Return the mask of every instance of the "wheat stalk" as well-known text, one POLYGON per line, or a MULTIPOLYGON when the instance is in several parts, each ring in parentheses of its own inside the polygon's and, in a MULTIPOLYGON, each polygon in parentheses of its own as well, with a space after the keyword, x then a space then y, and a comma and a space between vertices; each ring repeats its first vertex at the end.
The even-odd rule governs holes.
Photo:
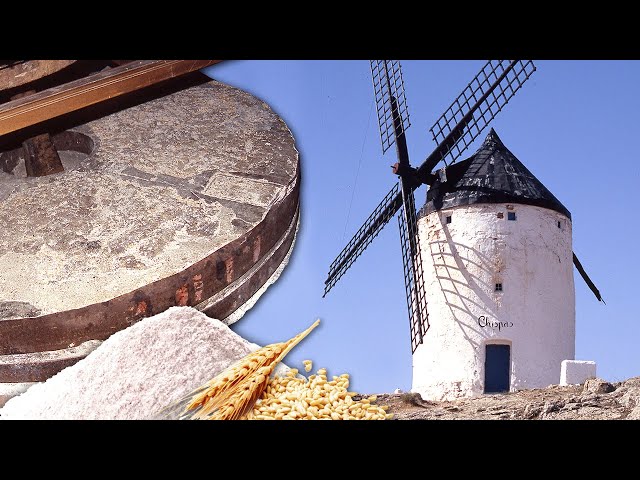
POLYGON ((270 376, 276 366, 289 352, 296 345, 302 340, 319 324, 320 320, 316 320, 310 327, 286 342, 273 344, 265 346, 248 355, 238 362, 222 372, 193 393, 183 414, 198 408, 191 418, 196 419, 241 419, 248 413, 267 387, 270 376))

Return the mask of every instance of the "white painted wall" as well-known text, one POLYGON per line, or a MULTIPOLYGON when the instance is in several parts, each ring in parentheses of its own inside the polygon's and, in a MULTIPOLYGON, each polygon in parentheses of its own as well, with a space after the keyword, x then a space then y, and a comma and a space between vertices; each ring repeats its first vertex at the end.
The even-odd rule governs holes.
POLYGON ((439 400, 484 394, 485 343, 506 343, 511 345, 511 389, 537 388, 559 383, 561 362, 575 357, 575 295, 573 278, 571 221, 556 211, 527 205, 513 204, 481 204, 451 208, 430 214, 418 221, 430 325, 424 340, 413 355, 413 390, 418 392, 426 399, 439 400), (487 327, 478 325, 481 315, 490 323, 487 327), (508 211, 516 212, 516 221, 507 220, 508 211), (495 283, 503 283, 503 292, 495 292, 495 283), (447 215, 452 215, 452 223, 446 224, 447 215))
POLYGON ((591 361, 564 360, 561 365, 560 385, 563 386, 579 384, 583 384, 587 380, 591 378, 596 378, 596 373, 597 369, 596 362, 591 361))

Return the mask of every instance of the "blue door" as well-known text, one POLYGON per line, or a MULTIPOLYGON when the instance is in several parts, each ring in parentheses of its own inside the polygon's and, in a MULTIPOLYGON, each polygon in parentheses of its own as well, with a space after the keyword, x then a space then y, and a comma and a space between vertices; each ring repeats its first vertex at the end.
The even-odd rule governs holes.
POLYGON ((485 360, 485 393, 489 393, 508 392, 510 383, 509 378, 510 362, 510 345, 490 344, 486 345, 485 360))

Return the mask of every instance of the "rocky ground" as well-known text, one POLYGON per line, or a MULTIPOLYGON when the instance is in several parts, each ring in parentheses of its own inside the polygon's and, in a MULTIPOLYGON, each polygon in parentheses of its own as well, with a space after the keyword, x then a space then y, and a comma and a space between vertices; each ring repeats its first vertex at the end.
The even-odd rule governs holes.
POLYGON ((402 420, 453 419, 481 419, 485 420, 508 419, 640 419, 640 377, 635 377, 622 382, 610 383, 600 379, 590 379, 582 385, 564 386, 551 386, 543 389, 525 390, 504 394, 485 395, 479 397, 439 402, 425 401, 416 393, 380 394, 376 403, 389 406, 389 413, 394 413, 394 418, 402 420))

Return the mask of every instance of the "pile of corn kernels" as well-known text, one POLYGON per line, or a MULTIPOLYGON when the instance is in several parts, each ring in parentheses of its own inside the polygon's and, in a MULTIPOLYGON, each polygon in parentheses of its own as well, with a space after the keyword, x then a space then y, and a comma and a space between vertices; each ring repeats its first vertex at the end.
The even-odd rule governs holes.
MULTIPOLYGON (((263 395, 256 402, 253 409, 246 418, 257 420, 315 420, 322 419, 345 420, 378 420, 391 419, 392 415, 386 413, 388 407, 375 405, 376 397, 372 396, 358 400, 352 399, 357 393, 348 391, 349 381, 349 374, 334 376, 332 380, 328 382, 326 369, 322 368, 307 378, 298 378, 298 369, 291 369, 285 377, 275 377, 271 379, 263 395)), ((303 361, 305 371, 309 372, 313 366, 310 360, 303 361)))

